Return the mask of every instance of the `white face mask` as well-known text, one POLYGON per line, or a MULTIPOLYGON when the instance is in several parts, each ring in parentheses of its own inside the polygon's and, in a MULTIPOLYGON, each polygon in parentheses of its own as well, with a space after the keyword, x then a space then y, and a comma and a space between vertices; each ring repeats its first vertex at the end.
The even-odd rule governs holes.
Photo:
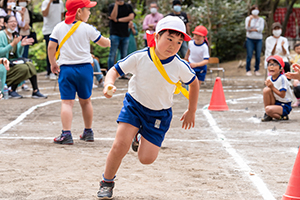
POLYGON ((281 35, 282 31, 281 29, 277 30, 273 30, 272 32, 275 37, 279 37, 281 35))
POLYGON ((252 10, 251 14, 252 12, 252 16, 253 15, 257 16, 259 14, 259 10, 252 10))
POLYGON ((175 12, 180 12, 181 10, 181 6, 177 5, 176 4, 173 8, 175 12))
POLYGON ((14 2, 11 2, 7 3, 7 6, 11 6, 12 7, 16 6, 16 3, 14 2))
POLYGON ((27 2, 19 2, 19 6, 24 7, 28 6, 27 5, 27 2))
POLYGON ((15 31, 9 28, 7 28, 7 30, 9 33, 13 33, 15 31))
POLYGON ((150 8, 150 12, 153 14, 157 13, 157 8, 150 8))

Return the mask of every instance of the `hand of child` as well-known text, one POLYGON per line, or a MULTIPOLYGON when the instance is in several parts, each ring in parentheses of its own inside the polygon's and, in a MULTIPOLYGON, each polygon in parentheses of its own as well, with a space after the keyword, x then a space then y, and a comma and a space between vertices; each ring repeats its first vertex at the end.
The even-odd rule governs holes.
POLYGON ((272 88, 273 86, 273 84, 271 80, 269 79, 268 79, 265 81, 265 85, 268 87, 272 88))
POLYGON ((197 67, 197 63, 190 63, 191 68, 193 68, 197 67))
POLYGON ((187 129, 191 129, 189 128, 194 127, 195 123, 195 112, 192 112, 188 110, 186 110, 182 116, 180 120, 181 121, 183 121, 182 126, 182 128, 187 129))
POLYGON ((113 95, 114 92, 115 94, 116 88, 113 84, 108 84, 106 85, 105 86, 103 90, 103 93, 106 98, 111 98, 113 95))
POLYGON ((52 65, 51 66, 51 72, 55 74, 59 74, 60 70, 60 69, 56 62, 52 65))
POLYGON ((295 72, 292 73, 292 72, 285 73, 286 77, 289 79, 296 79, 300 80, 300 65, 296 63, 295 62, 292 66, 292 68, 293 68, 295 72))

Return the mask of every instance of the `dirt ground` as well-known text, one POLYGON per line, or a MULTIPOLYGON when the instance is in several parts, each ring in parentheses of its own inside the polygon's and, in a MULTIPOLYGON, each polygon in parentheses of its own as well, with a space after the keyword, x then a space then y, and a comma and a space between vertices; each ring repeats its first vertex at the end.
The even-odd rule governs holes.
MULTIPOLYGON (((212 82, 209 74, 200 91, 195 129, 183 130, 179 119, 187 107, 187 100, 181 95, 175 95, 173 111, 174 115, 171 127, 163 144, 157 160, 152 165, 143 165, 139 163, 136 153, 130 149, 123 161, 117 175, 114 196, 114 200, 179 200, 183 199, 204 200, 269 200, 273 199, 280 200, 286 190, 298 149, 300 138, 299 129, 300 113, 298 108, 293 109, 289 121, 276 121, 265 123, 259 122, 264 113, 262 91, 264 84, 264 76, 245 77, 245 68, 238 68, 238 61, 220 64, 226 71, 222 83, 229 111, 208 111, 207 107, 210 102, 216 73, 212 77, 212 82)), ((112 144, 117 126, 115 121, 121 108, 124 95, 127 90, 127 80, 117 80, 116 85, 119 89, 112 99, 105 99, 100 88, 94 89, 92 99, 94 111, 94 121, 93 128, 95 135, 95 143, 86 143, 78 139, 83 130, 83 122, 78 102, 74 105, 72 130, 75 145, 67 146, 53 144, 53 138, 61 133, 60 110, 60 98, 58 89, 54 90, 55 81, 51 81, 45 78, 45 72, 37 75, 41 92, 49 95, 48 99, 36 100, 30 98, 31 92, 19 91, 25 98, 16 100, 0 100, 0 200, 88 200, 97 199, 96 195, 104 168, 106 157, 112 144)), ((259 70, 264 74, 264 69, 259 70)))

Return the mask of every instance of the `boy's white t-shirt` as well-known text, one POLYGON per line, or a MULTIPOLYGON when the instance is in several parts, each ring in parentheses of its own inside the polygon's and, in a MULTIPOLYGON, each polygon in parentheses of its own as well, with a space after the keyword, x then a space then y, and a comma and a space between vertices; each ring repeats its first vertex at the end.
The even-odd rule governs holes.
POLYGON ((289 62, 289 60, 288 60, 290 55, 289 50, 289 44, 287 38, 280 36, 277 40, 275 37, 271 36, 270 36, 266 39, 265 44, 265 68, 267 68, 267 63, 266 59, 270 56, 272 55, 272 51, 276 43, 277 43, 275 53, 274 55, 278 55, 282 58, 284 62, 289 62), (286 54, 283 54, 282 45, 281 46, 282 41, 284 41, 284 46, 283 44, 285 51, 286 49, 286 54))
POLYGON ((206 43, 204 41, 203 43, 199 45, 195 44, 195 42, 196 41, 192 40, 188 42, 188 47, 190 51, 189 59, 188 57, 190 63, 197 63, 202 61, 206 59, 209 59, 210 55, 209 54, 209 49, 206 43))
MULTIPOLYGON (((42 29, 43 35, 48 35, 52 33, 52 31, 57 24, 62 21, 61 16, 63 12, 64 14, 64 4, 62 0, 59 0, 59 2, 60 3, 56 4, 52 2, 49 9, 48 15, 45 17, 43 17, 43 27, 42 29)), ((46 10, 48 4, 50 0, 44 0, 42 3, 41 9, 42 11, 46 10)))
MULTIPOLYGON (((93 61, 90 51, 90 41, 97 42, 101 37, 101 33, 94 27, 86 23, 82 22, 76 30, 63 45, 60 50, 60 55, 58 61, 57 61, 59 65, 68 64, 66 65, 79 64, 88 63, 92 63, 93 61)), ((60 44, 64 37, 74 24, 67 24, 63 21, 56 25, 50 37, 50 41, 56 42, 60 44)))
POLYGON ((279 97, 278 95, 273 92, 274 96, 276 100, 281 102, 286 103, 292 102, 293 97, 293 93, 288 80, 287 79, 285 75, 280 74, 276 80, 273 80, 271 75, 266 79, 270 79, 272 82, 275 88, 279 90, 280 91, 286 91, 286 94, 284 98, 279 97))
MULTIPOLYGON (((150 55, 149 48, 145 48, 131 54, 118 62, 115 67, 120 75, 130 73, 134 74, 129 81, 128 92, 133 98, 144 106, 152 110, 158 110, 167 109, 172 107, 173 98, 173 94, 175 87, 175 85, 168 83, 160 73, 152 61, 150 55)), ((195 73, 190 67, 187 62, 183 60, 176 54, 176 55, 169 58, 161 61, 168 75, 173 82, 176 83, 180 80, 184 83, 189 84, 194 81, 195 77, 195 73)))

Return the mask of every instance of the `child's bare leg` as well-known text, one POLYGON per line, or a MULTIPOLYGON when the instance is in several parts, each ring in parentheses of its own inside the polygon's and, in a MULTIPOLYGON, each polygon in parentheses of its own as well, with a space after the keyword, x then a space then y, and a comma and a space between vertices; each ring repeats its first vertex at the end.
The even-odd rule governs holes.
POLYGON ((273 118, 280 119, 281 116, 283 112, 283 110, 282 106, 276 105, 271 105, 266 107, 265 108, 266 114, 271 117, 273 118))
POLYGON ((138 151, 138 157, 141 163, 144 164, 149 164, 153 163, 156 159, 158 155, 160 149, 161 148, 157 146, 148 141, 143 137, 141 137, 140 143, 138 151))
POLYGON ((104 174, 105 179, 113 179, 120 165, 123 158, 127 153, 128 152, 131 145, 133 139, 139 129, 138 128, 127 123, 124 123, 120 122, 118 126, 118 127, 115 139, 111 149, 107 157, 104 174))
POLYGON ((86 130, 87 129, 91 129, 92 125, 93 115, 93 109, 90 97, 89 99, 83 99, 79 98, 79 102, 81 106, 82 112, 83 117, 86 130))
POLYGON ((72 109, 74 104, 74 100, 62 100, 61 107, 61 120, 62 122, 63 130, 71 130, 72 118, 73 114, 72 116, 72 109))
POLYGON ((265 108, 270 105, 275 105, 275 99, 274 95, 272 91, 269 87, 265 87, 263 90, 263 94, 264 106, 265 108))

